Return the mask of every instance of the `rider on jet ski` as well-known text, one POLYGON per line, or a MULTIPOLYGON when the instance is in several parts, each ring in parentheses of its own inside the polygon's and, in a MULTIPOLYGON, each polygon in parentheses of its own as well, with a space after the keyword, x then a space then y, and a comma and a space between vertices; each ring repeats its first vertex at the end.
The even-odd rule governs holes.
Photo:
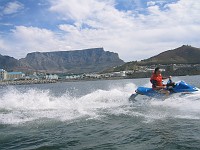
POLYGON ((151 77, 150 81, 152 84, 152 88, 157 91, 164 94, 169 95, 170 93, 170 91, 166 89, 168 88, 166 87, 173 86, 174 86, 175 83, 173 81, 172 83, 171 76, 167 77, 169 78, 168 84, 163 84, 163 79, 167 79, 167 78, 162 76, 161 71, 159 67, 156 67, 151 77))

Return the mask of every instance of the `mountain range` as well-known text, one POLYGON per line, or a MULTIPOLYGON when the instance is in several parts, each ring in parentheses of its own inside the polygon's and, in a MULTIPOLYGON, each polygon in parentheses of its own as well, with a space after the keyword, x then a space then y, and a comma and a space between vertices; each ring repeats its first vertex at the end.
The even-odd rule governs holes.
POLYGON ((61 72, 70 73, 80 73, 99 72, 104 70, 110 67, 113 67, 124 64, 124 61, 120 59, 117 53, 106 51, 105 52, 103 48, 94 48, 90 49, 80 50, 69 51, 65 51, 45 52, 38 52, 28 53, 26 57, 18 60, 14 58, 7 56, 1 56, 0 59, 1 64, 0 64, 2 68, 8 70, 27 71, 27 70, 48 72, 55 73, 61 72))
POLYGON ((146 65, 169 64, 200 64, 200 49, 186 45, 182 46, 172 50, 168 50, 161 53, 155 56, 139 61, 134 61, 126 63, 120 59, 117 53, 106 51, 102 48, 96 48, 80 50, 70 51, 41 52, 28 53, 26 57, 18 60, 12 57, 8 56, 4 56, 0 55, 0 68, 7 70, 22 71, 26 72, 27 71, 40 71, 52 73, 64 72, 65 73, 84 73, 97 72, 101 72, 105 70, 110 72, 113 71, 119 71, 133 69, 138 66, 146 65))

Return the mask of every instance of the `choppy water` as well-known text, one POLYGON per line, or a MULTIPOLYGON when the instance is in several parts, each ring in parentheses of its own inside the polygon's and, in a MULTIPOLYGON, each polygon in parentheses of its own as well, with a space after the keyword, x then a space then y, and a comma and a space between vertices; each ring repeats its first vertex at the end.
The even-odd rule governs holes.
MULTIPOLYGON (((40 85, 18 86, 0 87, 0 150, 19 149, 36 149, 41 150, 72 149, 76 150, 93 149, 137 149, 141 150, 148 149, 200 149, 200 92, 188 95, 174 95, 164 100, 139 97, 137 102, 129 102, 128 98, 135 90, 139 86, 150 86, 149 79, 136 79, 132 80, 95 81, 49 84, 40 85)), ((174 77, 175 81, 183 80, 197 87, 200 87, 200 76, 187 76, 185 77, 174 77)))

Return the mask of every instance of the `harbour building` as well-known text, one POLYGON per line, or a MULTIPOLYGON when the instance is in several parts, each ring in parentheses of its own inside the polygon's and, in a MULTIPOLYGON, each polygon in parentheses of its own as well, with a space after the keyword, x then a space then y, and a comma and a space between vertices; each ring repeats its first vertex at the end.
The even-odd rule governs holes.
POLYGON ((5 69, 0 69, 0 80, 6 80, 7 78, 7 71, 3 70, 5 69))
POLYGON ((25 76, 22 72, 7 72, 7 78, 5 79, 10 80, 14 80, 19 79, 25 76))

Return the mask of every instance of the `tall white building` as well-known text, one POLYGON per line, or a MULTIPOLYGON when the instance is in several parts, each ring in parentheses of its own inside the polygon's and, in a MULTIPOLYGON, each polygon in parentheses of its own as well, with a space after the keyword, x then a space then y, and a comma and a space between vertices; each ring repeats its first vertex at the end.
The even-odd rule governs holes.
POLYGON ((7 71, 3 70, 5 69, 0 69, 0 80, 6 80, 7 78, 7 71))
POLYGON ((51 75, 46 75, 46 79, 54 80, 58 80, 58 75, 54 74, 49 74, 51 75))

